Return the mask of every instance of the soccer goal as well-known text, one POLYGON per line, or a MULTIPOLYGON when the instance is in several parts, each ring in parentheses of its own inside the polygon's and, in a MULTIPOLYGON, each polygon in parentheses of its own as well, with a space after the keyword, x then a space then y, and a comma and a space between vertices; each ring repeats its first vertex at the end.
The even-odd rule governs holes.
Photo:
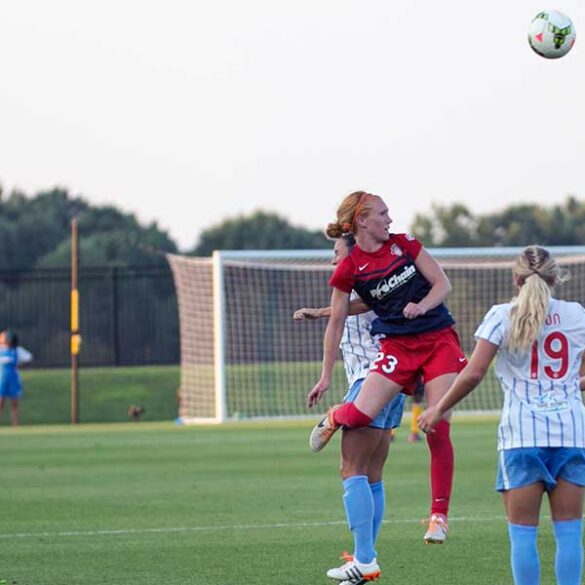
MULTIPOLYGON (((305 396, 320 376, 323 335, 327 320, 293 322, 292 315, 297 308, 327 306, 330 298, 331 250, 303 251, 216 251, 210 259, 168 255, 176 287, 180 317, 181 357, 180 418, 186 423, 221 422, 240 419, 314 417, 342 399, 347 387, 341 360, 335 370, 333 382, 318 411, 306 409, 305 396)), ((523 248, 430 249, 431 254, 442 264, 454 287, 446 303, 454 317, 463 348, 468 355, 474 346, 473 332, 491 304, 509 301, 514 292, 510 268, 513 261, 523 248)), ((572 278, 558 289, 557 297, 585 302, 585 247, 549 247, 558 260, 570 270, 572 278)), ((461 412, 495 412, 501 407, 501 393, 495 377, 491 373, 478 388, 456 408, 461 412)))

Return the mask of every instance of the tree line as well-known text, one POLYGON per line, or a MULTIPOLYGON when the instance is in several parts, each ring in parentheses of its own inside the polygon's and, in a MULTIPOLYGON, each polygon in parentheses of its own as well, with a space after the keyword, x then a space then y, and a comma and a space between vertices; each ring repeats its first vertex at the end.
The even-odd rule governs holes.
MULTIPOLYGON (((140 223, 134 214, 124 212, 114 206, 96 206, 62 188, 56 188, 39 192, 31 196, 17 190, 5 194, 0 187, 0 270, 65 267, 69 265, 71 248, 70 223, 72 217, 78 217, 80 240, 80 256, 84 266, 149 266, 167 264, 163 253, 177 253, 179 248, 171 236, 154 222, 145 225, 140 223)), ((497 212, 476 215, 466 204, 433 205, 429 213, 416 213, 410 231, 428 247, 520 246, 535 243, 546 245, 579 245, 585 243, 585 202, 570 194, 562 203, 547 207, 530 203, 513 204, 497 212)), ((185 254, 208 257, 215 249, 317 249, 331 246, 323 232, 291 225, 287 219, 275 213, 258 211, 250 214, 229 218, 202 231, 197 244, 185 254)))
POLYGON ((133 214, 124 213, 113 206, 92 206, 82 198, 70 195, 66 189, 55 188, 29 196, 17 190, 5 195, 0 188, 0 270, 55 268, 69 266, 71 254, 71 218, 78 217, 80 238, 79 252, 85 266, 121 266, 163 264, 164 259, 158 252, 177 252, 177 246, 166 232, 159 229, 156 223, 142 226, 133 214))
MULTIPOLYGON (((585 201, 580 200, 574 195, 568 195, 562 203, 547 207, 531 203, 522 203, 510 205, 499 211, 482 214, 474 214, 469 207, 461 203, 446 205, 433 204, 429 213, 418 212, 409 230, 427 247, 488 247, 523 246, 534 243, 551 246, 585 244, 585 201)), ((251 215, 227 220, 202 232, 199 243, 192 253, 198 255, 208 255, 215 249, 283 249, 328 248, 332 245, 322 232, 293 227, 285 220, 273 214, 258 212, 251 215)))
MULTIPOLYGON (((166 264, 164 253, 178 253, 177 244, 167 232, 159 228, 156 222, 145 225, 140 223, 134 214, 124 212, 112 205, 95 206, 78 196, 71 195, 66 189, 58 188, 41 191, 32 196, 17 190, 5 194, 0 187, 0 270, 20 270, 65 267, 70 265, 71 245, 70 224, 73 217, 78 217, 79 241, 79 253, 83 266, 141 266, 166 264)), ((203 231, 196 246, 185 252, 190 255, 208 256, 216 249, 310 249, 328 247, 329 243, 323 233, 291 225, 287 220, 274 213, 258 211, 246 216, 230 218, 203 231)))
POLYGON ((419 213, 415 217, 410 231, 428 247, 469 247, 502 246, 525 246, 533 243, 551 246, 585 245, 585 201, 581 201, 574 195, 568 195, 562 203, 546 207, 530 203, 520 203, 511 205, 499 211, 485 214, 474 214, 466 205, 459 203, 446 206, 433 205, 430 214, 419 213))

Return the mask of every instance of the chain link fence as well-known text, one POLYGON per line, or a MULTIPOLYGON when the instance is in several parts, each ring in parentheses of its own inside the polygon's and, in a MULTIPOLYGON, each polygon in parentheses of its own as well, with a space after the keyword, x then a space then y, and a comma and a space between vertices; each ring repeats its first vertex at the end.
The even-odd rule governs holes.
MULTIPOLYGON (((167 265, 148 267, 113 267, 80 269, 78 286, 80 295, 80 326, 82 338, 80 361, 81 366, 122 366, 178 364, 180 360, 180 339, 176 296, 172 275, 167 265)), ((0 329, 9 328, 17 333, 21 344, 35 355, 30 367, 41 368, 67 367, 70 363, 70 296, 71 274, 69 269, 38 269, 23 271, 0 271, 0 329)))

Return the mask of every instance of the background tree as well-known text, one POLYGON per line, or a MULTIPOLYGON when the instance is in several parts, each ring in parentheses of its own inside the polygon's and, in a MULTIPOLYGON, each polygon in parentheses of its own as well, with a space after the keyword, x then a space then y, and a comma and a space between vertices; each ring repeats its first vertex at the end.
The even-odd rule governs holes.
POLYGON ((221 223, 202 232, 198 245, 192 250, 191 254, 199 256, 209 256, 214 250, 295 249, 312 249, 329 248, 331 244, 323 233, 293 226, 285 219, 273 213, 258 211, 248 216, 240 216, 226 220, 221 223))
POLYGON ((477 221, 465 205, 457 203, 447 207, 433 204, 431 217, 416 213, 411 230, 415 236, 427 245, 438 246, 461 247, 474 246, 477 238, 477 221))
POLYGON ((79 290, 81 296, 80 317, 84 342, 83 358, 86 365, 109 365, 159 363, 176 363, 179 358, 179 329, 175 291, 171 273, 163 252, 177 252, 176 244, 155 224, 141 225, 133 214, 124 213, 113 206, 92 206, 80 197, 72 197, 65 189, 54 189, 29 197, 18 191, 0 197, 0 325, 16 329, 35 356, 34 367, 61 366, 69 362, 69 300, 71 251, 70 222, 74 215, 79 220, 80 252, 79 290))
POLYGON ((70 222, 72 217, 78 216, 81 237, 80 250, 84 266, 96 266, 153 265, 167 263, 160 252, 176 252, 177 248, 172 239, 154 223, 143 227, 133 214, 124 213, 112 206, 93 207, 81 198, 70 196, 67 190, 56 188, 30 197, 19 191, 13 191, 8 197, 0 196, 0 270, 60 267, 68 266, 70 262, 70 222))
MULTIPOLYGON (((524 246, 531 243, 536 243, 544 245, 555 245, 556 238, 555 233, 554 210, 531 204, 521 204, 510 206, 498 213, 484 216, 479 218, 477 234, 477 245, 486 246, 524 246)), ((561 210, 561 215, 565 215, 561 210)))
POLYGON ((464 204, 455 204, 448 206, 433 205, 431 215, 416 214, 411 231, 426 245, 431 247, 506 246, 523 246, 533 243, 552 246, 557 245, 585 245, 585 202, 579 201, 575 195, 569 195, 562 204, 546 207, 533 204, 518 204, 509 206, 498 212, 474 216, 464 204))

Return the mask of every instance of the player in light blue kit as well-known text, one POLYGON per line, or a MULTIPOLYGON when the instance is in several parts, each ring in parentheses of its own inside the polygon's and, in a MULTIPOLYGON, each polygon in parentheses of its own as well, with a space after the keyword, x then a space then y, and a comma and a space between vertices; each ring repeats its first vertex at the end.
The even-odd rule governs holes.
POLYGON ((495 372, 505 397, 498 433, 498 474, 496 489, 502 493, 511 545, 511 567, 515 585, 538 585, 540 581, 540 564, 537 546, 537 534, 542 497, 546 492, 550 504, 556 548, 555 571, 557 585, 580 585, 583 565, 582 520, 585 479, 585 411, 580 390, 580 376, 585 348, 585 309, 578 303, 559 300, 552 297, 552 289, 568 277, 546 250, 536 245, 524 250, 515 263, 513 273, 519 295, 509 303, 492 306, 476 332, 477 344, 468 364, 452 384, 447 394, 433 407, 428 408, 419 418, 420 429, 430 433, 443 413, 455 405, 481 382, 496 354, 495 372))
MULTIPOLYGON (((343 429, 341 443, 341 463, 340 468, 344 491, 343 498, 348 524, 354 538, 354 550, 352 555, 344 553, 343 557, 346 563, 327 572, 328 577, 341 581, 341 585, 355 585, 366 581, 363 574, 356 570, 353 561, 354 556, 359 558, 363 548, 368 550, 374 548, 385 510, 385 495, 383 483, 383 470, 392 438, 392 429, 400 426, 406 395, 398 394, 393 400, 386 404, 367 428, 343 429)), ((371 322, 378 317, 372 310, 364 313, 351 315, 346 318, 344 330, 340 344, 349 390, 344 399, 345 403, 355 400, 366 377, 371 363, 379 353, 379 345, 370 332, 371 322)), ((348 255, 355 242, 353 236, 347 235, 336 240, 332 264, 336 265, 348 255)), ((313 319, 330 316, 330 307, 300 309, 293 314, 295 319, 313 319)), ((379 576, 379 569, 375 557, 366 580, 373 580, 379 576)), ((360 299, 355 295, 354 300, 360 299)))

